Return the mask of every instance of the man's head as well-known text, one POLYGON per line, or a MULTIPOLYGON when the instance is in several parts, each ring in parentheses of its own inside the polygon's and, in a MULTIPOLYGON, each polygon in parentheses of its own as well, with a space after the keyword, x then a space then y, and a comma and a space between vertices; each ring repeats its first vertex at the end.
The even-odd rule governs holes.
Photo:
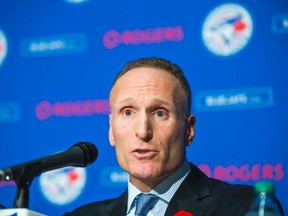
POLYGON ((109 138, 111 145, 115 146, 117 158, 121 167, 129 173, 131 183, 141 190, 146 191, 150 190, 168 176, 175 172, 184 161, 186 154, 186 146, 190 145, 194 136, 194 128, 195 120, 194 116, 190 115, 191 97, 190 88, 187 81, 179 67, 163 59, 153 58, 142 59, 131 62, 120 72, 115 81, 110 94, 110 104, 111 108, 109 138))

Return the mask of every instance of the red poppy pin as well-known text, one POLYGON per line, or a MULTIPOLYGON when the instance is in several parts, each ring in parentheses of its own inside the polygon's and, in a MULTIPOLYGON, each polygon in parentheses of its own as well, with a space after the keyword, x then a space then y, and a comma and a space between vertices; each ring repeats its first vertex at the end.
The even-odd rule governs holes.
POLYGON ((183 210, 182 210, 178 212, 173 216, 193 216, 193 214, 189 212, 187 212, 183 210))

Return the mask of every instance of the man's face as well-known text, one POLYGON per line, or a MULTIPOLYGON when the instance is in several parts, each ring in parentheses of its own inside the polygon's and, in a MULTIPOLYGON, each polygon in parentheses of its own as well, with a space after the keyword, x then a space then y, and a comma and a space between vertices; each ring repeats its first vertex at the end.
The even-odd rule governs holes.
POLYGON ((119 164, 123 169, 129 173, 131 183, 140 189, 144 190, 149 188, 143 187, 143 183, 148 186, 153 187, 175 171, 180 166, 184 159, 186 145, 190 144, 194 136, 194 117, 190 116, 184 120, 182 101, 185 93, 174 76, 160 69, 143 67, 133 69, 129 71, 118 80, 111 91, 110 98, 111 111, 110 118, 110 126, 109 137, 111 145, 116 147, 116 153, 119 164))

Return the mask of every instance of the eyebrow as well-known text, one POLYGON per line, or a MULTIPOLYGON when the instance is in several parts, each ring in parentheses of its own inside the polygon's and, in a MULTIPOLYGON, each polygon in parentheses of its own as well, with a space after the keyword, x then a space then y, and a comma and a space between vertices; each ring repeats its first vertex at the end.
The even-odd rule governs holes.
POLYGON ((128 102, 133 100, 133 98, 131 97, 123 99, 122 99, 118 102, 114 105, 120 105, 128 102))
MULTIPOLYGON (((119 101, 116 105, 119 105, 124 104, 128 102, 132 101, 135 99, 133 97, 130 97, 123 99, 119 101)), ((166 101, 162 99, 156 99, 158 98, 155 99, 153 100, 160 104, 163 105, 161 104, 165 105, 167 105, 171 104, 166 101)))

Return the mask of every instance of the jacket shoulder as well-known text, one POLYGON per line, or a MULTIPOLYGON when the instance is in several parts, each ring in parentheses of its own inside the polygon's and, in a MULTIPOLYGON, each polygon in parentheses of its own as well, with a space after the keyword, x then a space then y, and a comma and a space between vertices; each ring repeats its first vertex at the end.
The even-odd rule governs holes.
POLYGON ((248 199, 254 198, 254 190, 253 186, 246 185, 240 184, 231 184, 215 179, 209 178, 209 183, 211 191, 211 192, 214 196, 218 196, 221 197, 222 200, 232 200, 235 202, 239 201, 240 202, 244 200, 245 202, 248 199))
POLYGON ((250 204, 254 197, 254 187, 252 186, 241 184, 231 184, 217 179, 211 178, 205 175, 199 168, 192 164, 191 163, 191 167, 190 174, 186 180, 186 184, 184 184, 184 190, 189 189, 194 196, 199 202, 201 206, 207 207, 207 215, 222 215, 220 216, 229 215, 244 215, 248 208, 249 208, 250 204))

